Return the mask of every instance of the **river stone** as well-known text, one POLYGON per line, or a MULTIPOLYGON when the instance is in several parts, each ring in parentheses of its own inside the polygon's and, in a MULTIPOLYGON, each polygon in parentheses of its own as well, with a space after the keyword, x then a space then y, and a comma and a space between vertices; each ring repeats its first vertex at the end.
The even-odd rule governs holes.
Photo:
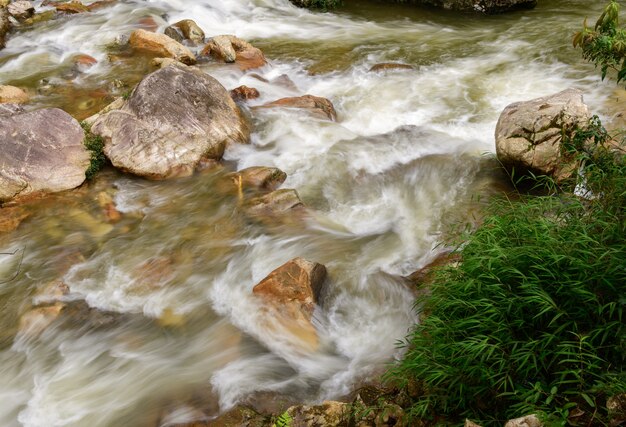
POLYGON ((232 177, 235 181, 239 182, 243 188, 250 187, 260 189, 274 190, 284 182, 287 176, 285 172, 277 168, 273 167, 254 166, 236 172, 232 177))
POLYGON ((11 3, 7 6, 7 10, 9 14, 19 21, 27 19, 33 15, 35 10, 33 6, 30 1, 24 0, 20 0, 11 3))
POLYGON ((21 111, 12 104, 4 104, 6 106, 0 121, 0 202, 32 193, 65 191, 81 185, 85 179, 85 173, 90 163, 90 154, 84 146, 84 132, 79 123, 67 113, 59 109, 49 108, 28 112, 21 111), (10 108, 13 112, 6 113, 10 108))
POLYGON ((242 71, 250 69, 264 66, 267 62, 261 50, 253 46, 249 43, 232 35, 220 35, 210 38, 200 54, 206 56, 213 56, 215 59, 222 60, 227 63, 231 63, 235 62, 242 71))
POLYGON ((200 161, 205 158, 220 159, 228 143, 248 143, 249 129, 238 108, 225 89, 217 80, 201 71, 180 65, 175 65, 160 69, 148 75, 141 81, 121 108, 109 111, 96 119, 91 129, 92 133, 101 136, 105 142, 104 152, 114 166, 128 172, 148 178, 159 179, 191 175, 200 161))
POLYGON ((204 42, 205 34, 203 30, 191 19, 185 19, 168 26, 165 31, 165 34, 177 41, 181 42, 184 40, 189 40, 196 44, 200 44, 204 42))
POLYGON ((412 70, 415 68, 409 64, 397 63, 380 63, 372 66, 369 70, 371 72, 376 72, 394 70, 412 70))
POLYGON ((298 97, 289 97, 280 99, 263 105, 256 108, 293 108, 302 110, 319 119, 328 119, 332 121, 336 121, 337 114, 331 101, 325 98, 309 95, 305 95, 298 97))
POLYGON ((289 342, 300 350, 307 352, 315 352, 319 346, 319 339, 316 330, 311 321, 315 306, 318 301, 321 289, 326 278, 326 269, 324 265, 299 258, 294 258, 273 271, 253 288, 253 293, 265 302, 264 311, 266 315, 262 327, 275 332, 279 330, 279 335, 289 337, 289 342))
POLYGON ((336 401, 325 401, 320 405, 313 406, 303 405, 291 406, 286 412, 292 421, 289 425, 300 427, 335 426, 339 426, 348 425, 349 418, 352 410, 350 404, 336 401))
POLYGON ((5 7, 0 7, 0 49, 4 48, 6 43, 6 34, 10 31, 11 27, 11 23, 9 19, 9 13, 5 7))
POLYGON ((27 102, 29 98, 26 92, 19 88, 13 86, 5 85, 0 85, 0 103, 4 103, 19 104, 27 102))
POLYGON ((543 424, 537 416, 533 414, 510 420, 505 424, 505 427, 543 427, 543 424))
POLYGON ((438 7, 451 10, 464 11, 472 11, 490 14, 494 14, 521 9, 530 9, 536 6, 538 0, 410 0, 414 3, 438 7))
POLYGON ((254 216, 275 215, 285 214, 291 211, 303 208, 304 206, 296 190, 292 189, 280 189, 258 197, 248 200, 245 208, 247 213, 254 216))
POLYGON ((284 304, 292 302, 297 302, 301 307, 304 312, 308 313, 309 317, 313 312, 315 305, 318 301, 321 289, 327 274, 326 269, 324 265, 306 260, 302 258, 294 258, 273 271, 253 288, 253 293, 277 304, 284 304))
POLYGON ((193 53, 186 47, 164 34, 158 34, 142 29, 138 29, 132 32, 129 40, 130 46, 137 50, 144 51, 160 57, 169 57, 188 65, 195 64, 196 59, 193 53))
POLYGON ((243 85, 231 90, 230 93, 231 97, 236 101, 240 101, 254 99, 258 98, 260 95, 259 91, 255 88, 250 87, 243 85))
POLYGON ((576 160, 563 154, 563 137, 571 137, 577 128, 586 128, 590 115, 587 107, 584 103, 582 93, 576 89, 568 89, 556 94, 527 101, 514 103, 506 107, 501 114, 497 124, 495 133, 497 157, 504 167, 510 170, 514 169, 516 174, 531 172, 537 175, 553 176, 559 183, 573 176, 577 168, 576 160))

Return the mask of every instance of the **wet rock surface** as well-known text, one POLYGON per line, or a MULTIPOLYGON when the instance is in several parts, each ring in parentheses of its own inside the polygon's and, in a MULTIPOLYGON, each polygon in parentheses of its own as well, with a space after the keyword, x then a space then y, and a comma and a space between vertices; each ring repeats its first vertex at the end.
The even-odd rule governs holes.
POLYGON ((528 9, 533 8, 537 5, 537 0, 414 0, 415 3, 438 7, 451 10, 464 11, 470 11, 491 14, 496 14, 521 9, 528 9))
POLYGON ((83 143, 85 135, 79 123, 68 114, 59 109, 53 108, 24 112, 13 104, 7 104, 1 112, 2 119, 0 121, 0 201, 39 192, 46 193, 58 192, 74 188, 82 184, 85 179, 85 174, 90 162, 90 155, 83 143))
POLYGON ((201 71, 181 66, 168 66, 145 77, 121 108, 109 111, 95 120, 91 132, 104 138, 104 152, 114 166, 124 171, 152 179, 160 179, 190 175, 203 158, 220 159, 227 143, 248 143, 249 129, 238 108, 222 85, 215 79, 201 71))
POLYGON ((331 101, 325 98, 309 95, 305 95, 303 96, 282 98, 272 102, 268 103, 256 108, 291 108, 304 111, 316 118, 326 120, 336 121, 337 115, 333 105, 331 101))
POLYGON ((129 41, 130 46, 139 51, 143 51, 156 56, 172 58, 187 65, 195 64, 196 60, 195 55, 185 46, 164 34, 155 33, 141 29, 137 29, 131 33, 129 41))
POLYGON ((246 41, 232 35, 219 35, 210 38, 200 54, 204 56, 211 56, 217 60, 221 60, 227 63, 235 63, 243 71, 264 66, 267 62, 261 50, 253 46, 246 41))

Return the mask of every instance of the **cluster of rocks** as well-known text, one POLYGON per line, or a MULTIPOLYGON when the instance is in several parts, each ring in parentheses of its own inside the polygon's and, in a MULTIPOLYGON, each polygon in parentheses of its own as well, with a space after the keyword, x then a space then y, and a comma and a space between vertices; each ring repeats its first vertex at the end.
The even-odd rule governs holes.
MULTIPOLYGON (((495 14, 522 9, 530 9, 536 6, 538 0, 410 0, 409 2, 415 4, 436 7, 451 10, 466 12, 476 12, 488 14, 495 14)), ((318 9, 327 9, 334 8, 342 2, 336 0, 289 0, 295 5, 299 7, 318 9)), ((398 0, 389 0, 393 2, 398 0)))

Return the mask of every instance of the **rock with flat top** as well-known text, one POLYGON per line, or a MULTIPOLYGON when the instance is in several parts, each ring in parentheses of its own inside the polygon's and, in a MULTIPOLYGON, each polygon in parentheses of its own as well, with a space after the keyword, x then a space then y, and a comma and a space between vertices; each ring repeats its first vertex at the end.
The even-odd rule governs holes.
POLYGON ((85 173, 90 163, 90 154, 84 145, 85 134, 79 123, 67 113, 57 108, 49 108, 25 112, 13 104, 1 104, 6 107, 0 110, 0 183, 0 202, 34 193, 47 193, 63 191, 74 188, 82 184, 85 179, 85 173))
POLYGON ((188 65, 195 64, 196 60, 195 55, 186 47, 164 34, 155 33, 141 29, 137 29, 131 33, 129 40, 130 46, 137 50, 142 51, 161 57, 171 58, 188 65))
POLYGON ((281 189, 279 190, 273 191, 265 195, 253 198, 247 201, 245 209, 248 214, 255 216, 268 216, 285 214, 295 210, 302 209, 304 206, 296 190, 292 189, 281 189))
POLYGON ((249 128, 239 109, 226 90, 217 80, 200 70, 180 65, 171 65, 147 75, 137 86, 122 106, 99 116, 92 125, 91 132, 102 137, 104 141, 104 152, 114 166, 124 171, 152 179, 163 179, 191 175, 202 159, 220 159, 228 143, 247 143, 249 139, 249 128))
POLYGON ((301 427, 336 426, 348 425, 352 409, 348 403, 333 401, 324 401, 322 404, 313 406, 305 405, 298 405, 290 407, 286 412, 292 421, 290 425, 301 427))
POLYGON ((514 171, 515 176, 526 173, 553 177, 558 183, 571 178, 576 173, 578 164, 574 156, 565 154, 564 143, 573 136, 578 128, 586 128, 590 117, 588 107, 584 104, 582 92, 576 89, 568 89, 556 94, 527 101, 514 103, 506 107, 501 114, 497 124, 495 133, 497 158, 508 171, 514 171))
POLYGON ((291 108, 304 111, 316 118, 334 121, 337 119, 337 114, 331 101, 325 98, 309 95, 303 95, 305 96, 283 98, 263 105, 256 108, 291 108))
POLYGON ((218 60, 221 60, 227 63, 235 63, 243 71, 254 68, 258 68, 264 66, 267 62, 261 50, 253 46, 249 43, 239 38, 232 35, 219 35, 210 38, 200 54, 204 56, 211 56, 218 60))

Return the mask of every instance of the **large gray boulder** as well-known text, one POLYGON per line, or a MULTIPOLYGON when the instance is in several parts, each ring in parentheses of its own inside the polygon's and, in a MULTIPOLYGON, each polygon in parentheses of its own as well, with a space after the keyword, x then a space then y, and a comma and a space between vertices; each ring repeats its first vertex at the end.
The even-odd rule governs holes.
POLYGON ((58 192, 74 188, 82 184, 85 179, 85 173, 90 163, 90 154, 84 146, 84 132, 79 123, 67 113, 59 109, 49 108, 29 112, 25 112, 16 104, 3 104, 0 108, 0 202, 34 193, 58 192))
POLYGON ((576 89, 568 89, 556 94, 527 101, 514 103, 504 109, 497 123, 495 133, 497 157, 504 167, 510 170, 515 170, 516 175, 531 172, 536 175, 545 175, 555 178, 557 182, 561 182, 573 176, 577 168, 576 159, 566 154, 563 149, 564 140, 572 137, 576 129, 586 127, 590 118, 589 110, 583 101, 582 93, 576 89))
POLYGON ((146 76, 120 108, 109 111, 97 118, 91 129, 92 133, 102 137, 105 145, 104 152, 114 166, 122 170, 151 179, 161 179, 191 175, 198 164, 205 159, 221 159, 227 143, 247 143, 249 139, 249 128, 236 105, 225 88, 215 79, 200 70, 180 65, 171 65, 146 76))
POLYGON ((495 14, 520 9, 528 9, 533 8, 537 5, 537 0, 412 0, 414 3, 428 5, 451 10, 466 11, 472 11, 489 14, 495 14))

